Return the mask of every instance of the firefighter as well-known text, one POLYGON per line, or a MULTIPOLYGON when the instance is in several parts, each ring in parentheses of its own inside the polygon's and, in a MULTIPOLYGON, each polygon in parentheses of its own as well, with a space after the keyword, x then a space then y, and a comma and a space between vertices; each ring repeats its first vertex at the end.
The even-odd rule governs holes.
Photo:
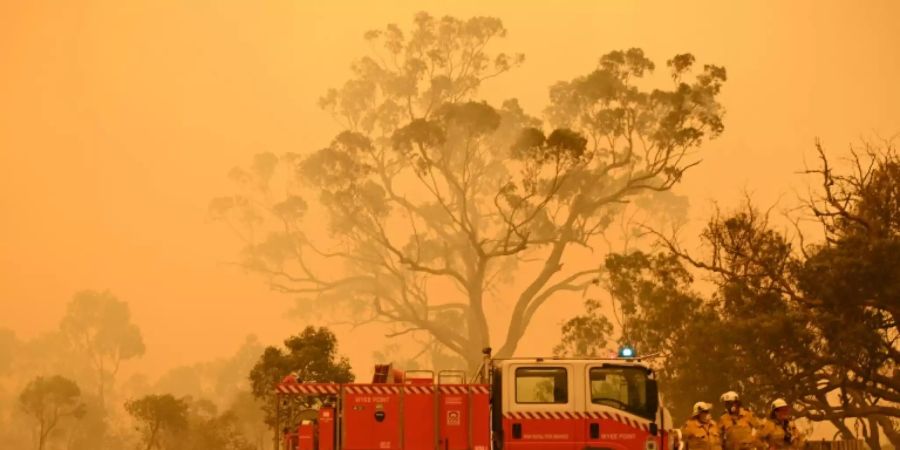
POLYGON ((784 399, 778 398, 772 402, 770 414, 763 424, 758 437, 763 446, 764 450, 774 450, 797 449, 803 448, 803 436, 799 431, 791 417, 791 407, 784 399))
POLYGON ((749 450, 757 448, 759 444, 755 437, 760 425, 757 419, 751 411, 742 407, 739 395, 735 391, 730 391, 723 394, 720 398, 725 407, 725 412, 721 417, 719 421, 719 426, 721 434, 723 438, 723 448, 726 450, 749 450))
POLYGON ((710 414, 711 408, 710 404, 703 402, 696 402, 693 407, 693 415, 685 424, 682 429, 682 437, 686 446, 686 450, 722 450, 720 434, 718 427, 712 419, 710 414))

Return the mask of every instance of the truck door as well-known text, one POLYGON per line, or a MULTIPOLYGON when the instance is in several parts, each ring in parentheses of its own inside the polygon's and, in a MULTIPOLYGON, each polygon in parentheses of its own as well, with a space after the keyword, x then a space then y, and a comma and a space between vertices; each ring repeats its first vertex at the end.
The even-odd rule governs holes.
POLYGON ((574 411, 575 400, 574 387, 574 372, 571 365, 554 361, 552 365, 534 364, 510 364, 504 376, 504 408, 503 419, 504 449, 515 450, 575 450, 578 439, 576 435, 580 422, 574 411))
POLYGON ((650 425, 656 417, 656 402, 648 400, 648 369, 637 366, 624 366, 605 363, 586 364, 584 378, 587 384, 586 389, 582 434, 584 441, 580 448, 601 448, 613 450, 657 450, 658 439, 650 433, 650 425))

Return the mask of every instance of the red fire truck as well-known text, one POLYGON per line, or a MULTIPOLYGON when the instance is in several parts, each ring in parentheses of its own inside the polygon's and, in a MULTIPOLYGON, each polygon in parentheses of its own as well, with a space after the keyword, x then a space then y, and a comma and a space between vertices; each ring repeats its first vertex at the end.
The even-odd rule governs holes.
POLYGON ((378 366, 372 383, 332 384, 303 383, 290 376, 278 385, 276 392, 280 401, 279 422, 289 401, 302 400, 304 405, 316 405, 298 414, 292 414, 281 443, 285 450, 671 450, 677 433, 671 432, 671 418, 660 404, 657 384, 649 367, 627 351, 618 358, 598 359, 526 358, 492 359, 487 348, 482 369, 468 382, 463 372, 399 371, 388 366, 378 366))

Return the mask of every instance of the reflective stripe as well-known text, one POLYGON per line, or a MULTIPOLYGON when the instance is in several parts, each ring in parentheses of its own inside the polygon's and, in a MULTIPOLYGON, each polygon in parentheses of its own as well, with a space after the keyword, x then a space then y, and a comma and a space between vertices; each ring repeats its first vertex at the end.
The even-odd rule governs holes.
POLYGON ((611 420, 649 433, 649 421, 635 419, 624 415, 611 413, 606 411, 592 411, 582 412, 560 411, 517 411, 503 413, 503 418, 514 420, 563 420, 594 419, 611 420))

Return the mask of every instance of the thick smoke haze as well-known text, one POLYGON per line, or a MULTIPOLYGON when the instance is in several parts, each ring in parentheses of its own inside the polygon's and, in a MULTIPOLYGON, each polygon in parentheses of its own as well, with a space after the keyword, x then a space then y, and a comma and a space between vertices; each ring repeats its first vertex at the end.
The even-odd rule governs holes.
MULTIPOLYGON (((837 151, 865 136, 889 137, 900 130, 900 27, 900 3, 884 0, 859 3, 832 1, 680 2, 620 1, 381 1, 160 2, 141 1, 0 2, 0 326, 27 340, 56 329, 73 294, 83 289, 108 289, 130 305, 132 319, 143 332, 146 354, 122 367, 125 374, 142 373, 154 378, 177 366, 230 357, 252 333, 268 346, 302 329, 310 320, 286 315, 293 303, 233 264, 239 243, 228 227, 208 220, 209 200, 229 190, 228 171, 260 152, 307 154, 328 144, 340 127, 317 107, 317 98, 349 77, 349 63, 369 50, 362 33, 394 22, 407 27, 416 11, 460 17, 481 15, 501 18, 509 34, 498 47, 526 55, 525 63, 498 81, 487 81, 479 92, 494 104, 515 96, 527 112, 538 115, 548 104, 548 86, 593 70, 600 56, 612 50, 639 47, 658 62, 684 51, 727 68, 729 79, 720 99, 727 111, 725 133, 704 147, 701 166, 691 169, 674 193, 690 197, 692 227, 701 227, 713 204, 737 205, 748 190, 764 206, 805 191, 808 181, 796 173, 815 159, 814 138, 837 151)), ((581 307, 579 298, 543 310, 518 350, 522 354, 548 354, 559 340, 558 325, 581 307)), ((342 347, 358 375, 367 376, 374 355, 386 345, 381 328, 334 327, 342 347)))

